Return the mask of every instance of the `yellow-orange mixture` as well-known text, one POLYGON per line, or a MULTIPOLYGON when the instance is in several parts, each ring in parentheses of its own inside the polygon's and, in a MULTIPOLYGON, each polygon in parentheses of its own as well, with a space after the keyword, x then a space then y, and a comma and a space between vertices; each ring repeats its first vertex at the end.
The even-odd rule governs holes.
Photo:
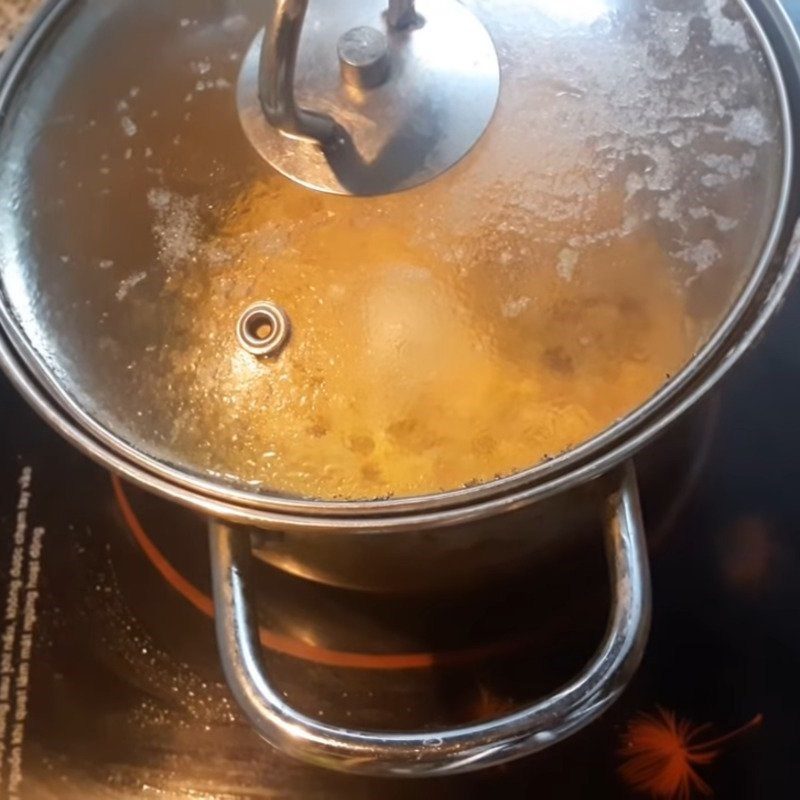
MULTIPOLYGON (((428 226, 422 210, 410 215, 408 197, 401 195, 378 204, 311 193, 276 176, 272 183, 257 183, 241 196, 205 255, 213 267, 197 268, 194 281, 181 277, 180 290, 185 299, 186 344, 172 369, 173 380, 185 381, 194 400, 177 422, 174 439, 211 470, 283 492, 307 497, 360 499, 430 493, 484 481, 531 466, 589 438, 644 401, 685 361, 691 345, 681 296, 672 283, 669 261, 647 231, 610 239, 573 254, 556 235, 539 244, 519 235, 496 214, 487 214, 483 226, 449 232, 432 217, 428 226), (294 333, 279 358, 259 360, 238 347, 233 336, 238 315, 254 300, 271 300, 289 312, 294 333)), ((609 194, 600 206, 608 218, 620 213, 620 199, 609 194)))

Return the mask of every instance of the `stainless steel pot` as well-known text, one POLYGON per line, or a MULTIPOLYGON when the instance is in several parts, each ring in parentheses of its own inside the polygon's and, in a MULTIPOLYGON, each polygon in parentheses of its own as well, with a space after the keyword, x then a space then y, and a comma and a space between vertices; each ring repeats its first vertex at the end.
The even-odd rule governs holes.
MULTIPOLYGON (((13 209, 0 225, 0 237, 18 249, 4 249, 1 362, 12 381, 46 420, 87 455, 140 486, 207 515, 220 653, 231 689, 256 729, 271 743, 294 756, 326 767, 365 774, 423 776, 470 771, 528 755, 557 743, 597 718, 619 696, 641 659, 649 623, 650 586, 634 458, 711 389, 753 343, 780 304, 800 258, 794 235, 798 215, 795 123, 800 103, 800 45, 781 5, 773 0, 758 0, 743 9, 747 23, 757 37, 774 84, 782 138, 781 171, 775 206, 758 255, 722 318, 687 365, 645 403, 599 435, 547 463, 480 485, 428 496, 360 502, 321 501, 255 491, 204 476, 133 442, 129 430, 122 434, 74 389, 85 373, 77 353, 93 344, 88 339, 76 346, 57 370, 47 360, 55 345, 38 341, 27 326, 48 289, 41 272, 20 264, 23 236, 13 209), (533 706, 491 721, 459 729, 405 733, 354 731, 327 725, 296 712, 270 683, 261 659, 248 574, 255 541, 258 556, 297 574, 339 585, 375 590, 399 585, 428 589, 442 586, 444 576, 457 582, 497 575, 566 545, 602 525, 606 539, 613 596, 608 631, 594 658, 579 676, 533 706)), ((124 21, 124 2, 107 4, 53 0, 6 57, 0 77, 0 118, 9 130, 20 124, 19 92, 30 92, 31 68, 59 40, 78 61, 92 27, 117 14, 124 21)), ((317 123, 306 127, 293 99, 293 66, 305 3, 278 2, 273 8, 271 41, 288 41, 282 84, 270 86, 267 120, 307 142, 321 137, 317 123)), ((340 180, 334 188, 320 180, 323 190, 373 194, 382 180, 393 180, 397 189, 430 179, 460 156, 434 148, 438 159, 427 163, 427 173, 372 177, 365 183, 340 180)), ((292 173, 305 160, 274 153, 275 131, 255 130, 243 111, 246 132, 267 159, 282 159, 278 169, 308 185, 316 181, 292 173)), ((263 45, 257 38, 238 91, 248 93, 259 76, 252 53, 263 45)), ((37 317, 57 329, 62 319, 51 306, 37 317)), ((27 162, 12 146, 5 155, 19 156, 18 174, 27 162)), ((219 3, 219 20, 228 19, 228 3, 219 3)), ((44 137, 65 122, 53 117, 44 137)), ((33 94, 36 103, 49 93, 44 88, 33 94)), ((24 209, 23 194, 8 201, 24 209)), ((65 70, 75 67, 62 53, 65 70)))

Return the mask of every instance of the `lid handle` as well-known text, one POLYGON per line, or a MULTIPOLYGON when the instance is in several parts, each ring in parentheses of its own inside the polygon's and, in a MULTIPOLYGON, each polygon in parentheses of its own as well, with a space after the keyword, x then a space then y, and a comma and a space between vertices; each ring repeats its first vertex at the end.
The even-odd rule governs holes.
MULTIPOLYGON (((267 26, 261 51, 259 75, 259 91, 262 107, 269 123, 287 137, 315 142, 324 147, 349 138, 347 133, 331 116, 299 107, 295 97, 295 72, 302 30, 308 6, 308 0, 276 0, 274 12, 267 26)), ((371 77, 380 74, 384 79, 388 74, 388 42, 380 32, 370 28, 360 28, 343 35, 339 51, 343 77, 349 82, 364 88, 372 88, 383 81, 371 77)), ((390 0, 386 18, 390 28, 401 30, 410 26, 417 20, 414 0, 390 0)))
POLYGON ((341 137, 342 129, 330 116, 297 107, 295 96, 295 71, 301 33, 308 5, 308 0, 276 0, 274 12, 266 27, 260 62, 259 91, 262 107, 269 123, 288 137, 314 141, 322 145, 331 144, 341 137))
POLYGON ((390 27, 400 30, 414 25, 418 19, 415 6, 415 0, 389 0, 389 8, 387 14, 387 20, 390 27))
POLYGON ((494 43, 482 22, 459 0, 319 0, 309 7, 309 0, 271 0, 266 28, 257 35, 244 60, 237 88, 237 101, 244 132, 261 156, 276 170, 306 188, 338 194, 372 196, 409 189, 437 177, 462 159, 477 144, 494 115, 500 91, 500 66, 494 43))

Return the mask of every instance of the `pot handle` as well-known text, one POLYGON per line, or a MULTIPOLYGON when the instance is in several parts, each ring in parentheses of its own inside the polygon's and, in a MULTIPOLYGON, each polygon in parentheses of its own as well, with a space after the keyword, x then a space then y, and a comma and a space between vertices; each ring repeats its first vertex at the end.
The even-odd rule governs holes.
POLYGON ((249 537, 220 522, 210 522, 210 543, 217 637, 224 671, 233 694, 258 733, 279 750, 310 763, 351 773, 381 776, 430 776, 461 773, 492 766, 540 751, 568 737, 601 715, 621 694, 641 660, 649 628, 650 614, 650 579, 635 469, 631 463, 622 471, 620 488, 608 499, 605 532, 612 589, 610 619, 604 641, 588 665, 574 680, 534 705, 495 720, 439 731, 400 733, 358 731, 322 723, 293 709, 269 682, 262 659, 255 608, 247 572, 252 561, 249 537))

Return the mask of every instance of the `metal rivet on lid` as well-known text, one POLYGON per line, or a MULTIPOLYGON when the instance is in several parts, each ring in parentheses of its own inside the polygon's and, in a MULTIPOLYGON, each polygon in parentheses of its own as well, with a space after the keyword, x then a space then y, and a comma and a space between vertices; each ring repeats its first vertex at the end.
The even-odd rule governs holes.
POLYGON ((261 301, 252 305, 244 311, 239 320, 236 332, 238 341, 241 347, 254 356, 265 357, 278 355, 288 342, 291 334, 291 327, 289 318, 285 311, 273 303, 265 301, 261 301))
POLYGON ((361 89, 372 89, 384 83, 390 74, 389 44, 385 35, 376 29, 368 26, 361 26, 348 31, 339 39, 338 50, 342 78, 348 85, 361 89))

